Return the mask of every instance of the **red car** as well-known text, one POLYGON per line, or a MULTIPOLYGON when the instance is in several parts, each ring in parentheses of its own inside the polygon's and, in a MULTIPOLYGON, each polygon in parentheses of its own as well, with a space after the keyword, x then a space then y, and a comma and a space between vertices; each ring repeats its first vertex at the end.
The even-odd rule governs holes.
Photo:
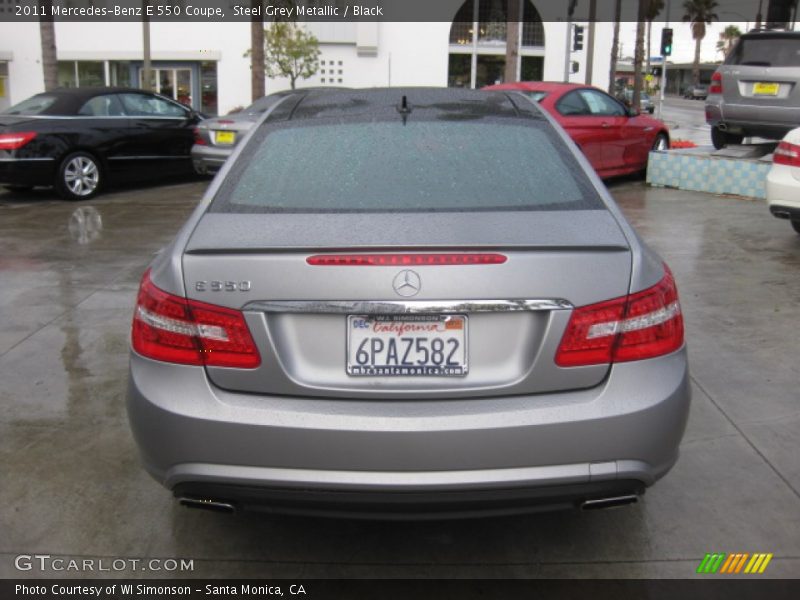
POLYGON ((555 118, 586 156, 598 174, 605 178, 642 171, 647 167, 648 154, 651 149, 665 150, 669 148, 669 132, 667 126, 661 121, 626 108, 621 102, 599 89, 588 85, 551 82, 518 82, 494 85, 482 88, 488 90, 516 90, 530 97, 555 118))

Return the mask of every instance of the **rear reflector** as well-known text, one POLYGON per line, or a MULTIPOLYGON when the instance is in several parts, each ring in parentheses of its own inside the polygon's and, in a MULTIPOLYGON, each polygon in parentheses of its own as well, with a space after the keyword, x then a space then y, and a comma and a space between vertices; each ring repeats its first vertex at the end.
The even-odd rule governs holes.
POLYGON ((775 164, 779 164, 796 167, 800 167, 800 145, 790 143, 785 141, 781 141, 774 151, 773 157, 773 161, 775 164))
POLYGON ((0 150, 15 150, 24 146, 37 136, 37 132, 17 132, 13 133, 0 134, 0 150))
POLYGON ((207 145, 207 143, 200 132, 199 127, 193 127, 193 140, 194 144, 199 145, 207 145))
POLYGON ((708 89, 708 93, 713 94, 723 94, 722 77, 721 73, 717 70, 712 76, 710 85, 708 89))
POLYGON ((169 294, 158 288, 151 282, 149 269, 142 278, 132 328, 132 344, 135 351, 146 357, 161 361, 184 364, 245 368, 254 368, 260 366, 260 356, 241 312, 236 310, 186 299, 169 294))
POLYGON ((631 361, 656 357, 673 352, 682 346, 684 337, 682 316, 676 288, 671 272, 665 264, 665 275, 658 284, 645 290, 628 296, 574 309, 554 361, 560 366, 568 367, 631 361))
POLYGON ((476 265, 503 264, 508 258, 501 254, 473 253, 412 253, 410 254, 349 254, 315 255, 307 258, 308 264, 316 266, 401 266, 476 265))

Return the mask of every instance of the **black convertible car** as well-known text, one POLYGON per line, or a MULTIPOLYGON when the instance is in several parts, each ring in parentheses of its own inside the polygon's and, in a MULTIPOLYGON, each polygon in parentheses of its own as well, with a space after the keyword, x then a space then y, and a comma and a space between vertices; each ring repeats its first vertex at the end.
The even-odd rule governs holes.
POLYGON ((23 190, 38 186, 53 186, 62 197, 71 200, 87 199, 97 194, 109 181, 144 180, 193 172, 190 153, 193 142, 193 129, 203 116, 183 105, 160 95, 136 89, 106 88, 59 89, 36 95, 0 113, 0 184, 14 190, 23 190))

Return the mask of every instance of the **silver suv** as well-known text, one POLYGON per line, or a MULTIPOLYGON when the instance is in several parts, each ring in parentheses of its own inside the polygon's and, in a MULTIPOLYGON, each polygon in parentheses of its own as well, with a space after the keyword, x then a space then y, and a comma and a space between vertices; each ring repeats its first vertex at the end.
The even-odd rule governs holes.
POLYGON ((730 144, 740 143, 744 137, 755 136, 776 139, 780 139, 790 130, 800 125, 800 32, 784 31, 755 31, 742 36, 725 61, 713 75, 705 107, 707 123, 711 126, 712 143, 718 149, 730 144))

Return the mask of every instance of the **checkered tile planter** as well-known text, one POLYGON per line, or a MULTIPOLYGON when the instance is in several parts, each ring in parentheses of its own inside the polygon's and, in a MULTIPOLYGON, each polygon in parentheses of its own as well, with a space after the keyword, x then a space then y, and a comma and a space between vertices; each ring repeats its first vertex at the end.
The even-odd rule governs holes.
POLYGON ((730 194, 758 198, 765 198, 765 182, 772 163, 750 159, 735 159, 677 152, 673 151, 659 152, 653 151, 649 156, 646 181, 649 185, 720 194, 730 194))

